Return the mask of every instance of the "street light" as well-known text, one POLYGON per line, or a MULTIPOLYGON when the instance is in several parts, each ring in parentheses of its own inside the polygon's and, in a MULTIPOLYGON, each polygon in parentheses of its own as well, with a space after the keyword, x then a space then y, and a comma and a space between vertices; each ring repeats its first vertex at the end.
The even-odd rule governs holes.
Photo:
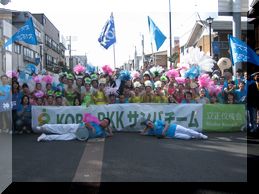
POLYGON ((209 16, 210 17, 206 19, 206 21, 209 25, 209 42, 210 46, 209 44, 210 48, 210 57, 212 52, 211 49, 211 25, 213 21, 214 18, 213 18, 209 16))

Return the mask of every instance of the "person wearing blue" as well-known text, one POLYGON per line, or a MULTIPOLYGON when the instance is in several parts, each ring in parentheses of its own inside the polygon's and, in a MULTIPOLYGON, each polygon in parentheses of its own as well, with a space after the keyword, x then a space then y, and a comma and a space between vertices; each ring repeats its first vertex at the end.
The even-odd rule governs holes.
POLYGON ((177 124, 173 124, 175 123, 169 125, 164 122, 165 121, 160 120, 156 120, 154 123, 150 120, 146 120, 145 123, 145 127, 143 131, 140 133, 143 135, 153 135, 160 138, 176 138, 180 139, 187 140, 194 138, 201 139, 208 139, 208 137, 207 136, 192 129, 183 127, 183 126, 177 124))
POLYGON ((243 103, 243 105, 246 101, 247 91, 245 87, 245 83, 244 81, 240 81, 238 85, 238 89, 235 90, 235 92, 237 103, 243 103))
POLYGON ((10 105, 11 99, 11 87, 9 83, 8 82, 8 78, 6 75, 2 75, 0 78, 0 106, 1 104, 0 111, 0 131, 6 132, 8 133, 10 129, 11 117, 11 113, 9 109, 3 109, 4 106, 1 105, 6 103, 10 105))
POLYGON ((26 133, 30 133, 31 127, 31 107, 30 100, 29 96, 25 95, 24 95, 21 100, 21 102, 18 106, 17 109, 17 115, 16 126, 18 131, 17 132, 21 134, 22 133, 25 131, 26 133))
POLYGON ((41 126, 37 126, 36 128, 36 132, 44 132, 38 137, 37 141, 43 141, 62 140, 72 140, 76 139, 81 140, 86 140, 89 138, 104 138, 108 136, 112 136, 113 135, 112 130, 109 126, 110 122, 110 118, 103 118, 98 125, 96 122, 89 122, 78 124, 45 124, 41 126), (88 134, 86 138, 82 139, 81 135, 85 135, 82 132, 85 130, 88 134), (79 135, 78 130, 83 130, 79 135))

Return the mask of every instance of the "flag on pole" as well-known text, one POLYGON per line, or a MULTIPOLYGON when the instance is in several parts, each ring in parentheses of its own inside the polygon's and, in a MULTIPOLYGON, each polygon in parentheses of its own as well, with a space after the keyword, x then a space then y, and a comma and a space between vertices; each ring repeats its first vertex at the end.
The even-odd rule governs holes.
POLYGON ((230 51, 232 59, 233 64, 241 62, 249 62, 259 66, 259 57, 255 52, 255 51, 250 48, 246 43, 230 35, 228 35, 229 43, 230 47, 230 51))
POLYGON ((106 49, 107 49, 113 44, 116 42, 115 29, 113 14, 111 14, 110 19, 106 22, 98 39, 98 42, 106 49))
POLYGON ((29 18, 23 26, 9 39, 7 41, 4 45, 4 47, 6 47, 11 44, 15 41, 22 41, 29 44, 37 45, 37 39, 35 33, 35 29, 33 23, 32 18, 29 18))
POLYGON ((148 20, 149 30, 153 39, 155 40, 157 50, 159 50, 159 49, 162 45, 166 39, 166 37, 155 24, 152 19, 148 16, 148 20))

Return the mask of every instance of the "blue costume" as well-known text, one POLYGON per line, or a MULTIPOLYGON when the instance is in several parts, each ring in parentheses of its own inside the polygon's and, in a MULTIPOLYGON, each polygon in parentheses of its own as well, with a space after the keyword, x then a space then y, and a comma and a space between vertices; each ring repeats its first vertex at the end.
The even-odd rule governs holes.
MULTIPOLYGON (((155 121, 154 125, 155 131, 155 135, 160 136, 161 136, 165 126, 165 124, 162 120, 159 120, 155 121)), ((173 138, 175 136, 176 126, 178 125, 174 124, 170 124, 165 134, 165 136, 169 138, 173 138)))

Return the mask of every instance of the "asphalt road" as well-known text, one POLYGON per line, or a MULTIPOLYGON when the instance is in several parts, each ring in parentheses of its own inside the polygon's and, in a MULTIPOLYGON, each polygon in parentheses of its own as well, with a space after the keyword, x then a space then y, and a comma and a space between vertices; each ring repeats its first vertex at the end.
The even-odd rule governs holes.
MULTIPOLYGON (((81 183, 92 182, 239 182, 244 183, 248 181, 247 172, 247 138, 246 133, 242 132, 232 133, 207 133, 209 140, 194 140, 160 139, 153 137, 142 136, 135 133, 127 133, 121 132, 115 134, 113 137, 105 139, 91 140, 87 142, 71 141, 36 142, 38 134, 33 134, 13 135, 12 148, 13 164, 12 173, 13 182, 83 182, 81 183)), ((252 149, 248 156, 259 158, 258 147, 259 143, 253 140, 252 149)))

